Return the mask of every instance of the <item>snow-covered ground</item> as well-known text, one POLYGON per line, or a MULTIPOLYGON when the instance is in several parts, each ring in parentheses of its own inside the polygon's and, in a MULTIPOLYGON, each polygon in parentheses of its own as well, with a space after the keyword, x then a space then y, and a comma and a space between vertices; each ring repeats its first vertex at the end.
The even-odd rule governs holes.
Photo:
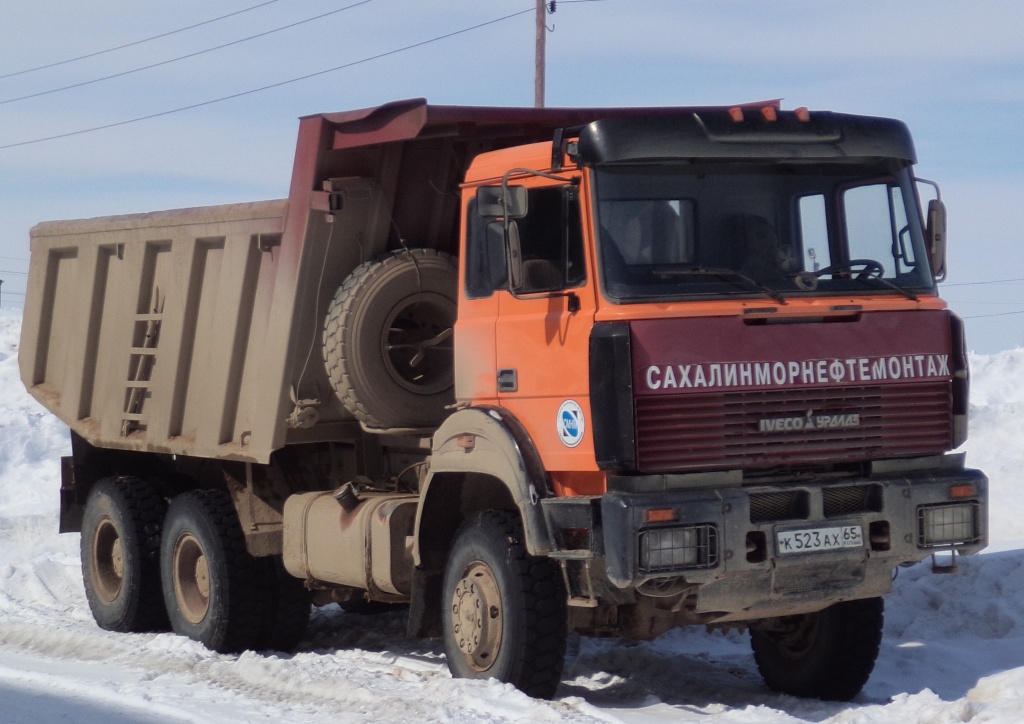
POLYGON ((1018 722, 1024 719, 1024 491, 1017 486, 1017 476, 1024 468, 1024 349, 972 358, 971 439, 967 447, 969 464, 984 469, 991 477, 991 550, 961 561, 960 575, 932 575, 927 563, 901 572, 887 601, 885 639, 875 672, 862 693, 850 704, 823 703, 774 694, 763 687, 744 635, 681 629, 644 644, 583 639, 554 702, 534 701, 507 685, 451 679, 438 645, 406 638, 401 613, 359 617, 332 607, 316 611, 307 638, 296 654, 217 655, 191 641, 168 634, 122 635, 103 632, 92 621, 81 584, 77 535, 58 535, 59 457, 68 453, 67 431, 25 393, 19 381, 16 354, 21 319, 17 312, 0 311, 0 722, 74 722, 78 724, 121 724, 127 722, 357 722, 374 720, 464 722, 830 722, 1018 722))

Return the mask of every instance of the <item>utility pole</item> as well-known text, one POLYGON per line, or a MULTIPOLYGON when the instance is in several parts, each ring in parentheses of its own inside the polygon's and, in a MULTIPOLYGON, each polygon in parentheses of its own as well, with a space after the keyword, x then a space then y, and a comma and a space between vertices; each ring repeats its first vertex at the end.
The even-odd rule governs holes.
POLYGON ((536 0, 535 39, 535 100, 534 107, 543 108, 545 104, 545 70, 546 60, 545 56, 546 34, 546 0, 536 0))

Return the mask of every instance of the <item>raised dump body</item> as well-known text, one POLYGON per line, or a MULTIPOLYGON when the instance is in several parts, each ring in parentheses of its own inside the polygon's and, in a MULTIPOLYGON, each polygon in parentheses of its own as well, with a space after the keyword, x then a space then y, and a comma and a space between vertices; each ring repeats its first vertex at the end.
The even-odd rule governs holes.
POLYGON ((268 463, 271 453, 290 442, 351 439, 353 418, 337 400, 320 356, 323 319, 339 286, 356 266, 391 250, 413 247, 457 254, 459 239, 459 185, 470 162, 482 151, 551 138, 554 129, 636 111, 632 109, 509 109, 433 106, 413 99, 362 111, 310 116, 301 119, 289 199, 40 224, 34 227, 21 359, 22 380, 31 393, 87 441, 103 447, 268 463))

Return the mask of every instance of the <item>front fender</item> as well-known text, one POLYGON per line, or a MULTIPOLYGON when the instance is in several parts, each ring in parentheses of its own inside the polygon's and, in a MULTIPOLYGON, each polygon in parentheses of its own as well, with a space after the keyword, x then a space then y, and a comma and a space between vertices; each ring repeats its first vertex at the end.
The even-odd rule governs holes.
MULTIPOLYGON (((505 410, 491 407, 473 407, 454 412, 434 434, 430 468, 421 490, 421 503, 417 512, 413 554, 416 566, 422 565, 421 551, 424 517, 439 502, 449 509, 463 505, 463 500, 438 501, 431 498, 444 494, 437 482, 457 476, 468 485, 484 479, 495 480, 505 494, 500 499, 510 500, 519 511, 524 527, 527 551, 533 555, 544 555, 554 550, 539 500, 551 496, 551 485, 539 455, 522 425, 505 410)), ((467 490, 466 499, 475 498, 473 490, 467 490)))

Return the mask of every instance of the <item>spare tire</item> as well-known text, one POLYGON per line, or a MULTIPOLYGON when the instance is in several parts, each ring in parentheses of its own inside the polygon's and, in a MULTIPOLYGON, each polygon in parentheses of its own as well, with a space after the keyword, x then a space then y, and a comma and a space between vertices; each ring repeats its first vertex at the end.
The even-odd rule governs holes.
POLYGON ((420 428, 438 426, 454 401, 453 329, 457 311, 457 265, 451 256, 428 248, 396 251, 358 266, 337 290, 324 322, 323 355, 331 385, 346 409, 365 425, 375 428, 420 428))

